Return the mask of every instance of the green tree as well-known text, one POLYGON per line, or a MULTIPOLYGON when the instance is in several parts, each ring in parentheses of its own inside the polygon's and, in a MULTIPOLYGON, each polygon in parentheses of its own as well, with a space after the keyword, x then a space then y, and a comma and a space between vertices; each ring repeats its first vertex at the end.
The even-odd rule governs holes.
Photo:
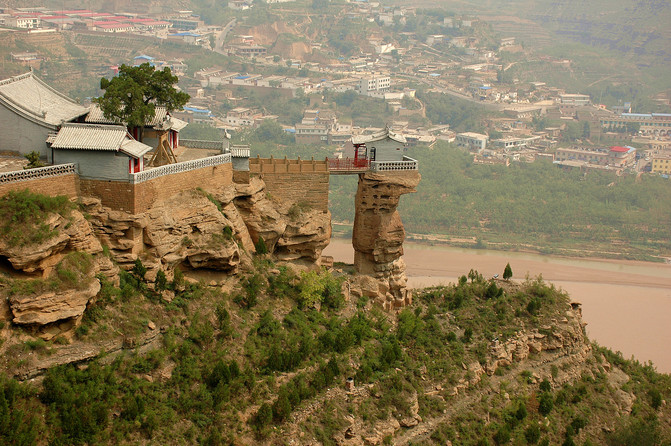
POLYGON ((25 169, 30 169, 34 168, 43 167, 44 163, 40 160, 40 156, 39 152, 35 151, 33 151, 29 153, 24 155, 25 157, 29 162, 25 169))
POLYGON ((136 67, 121 65, 118 75, 110 80, 102 78, 100 82, 101 89, 105 91, 104 95, 94 99, 103 112, 105 118, 118 122, 124 122, 129 129, 139 128, 139 139, 142 140, 144 125, 155 116, 155 110, 157 106, 164 107, 170 112, 184 106, 190 98, 188 94, 177 90, 175 86, 179 78, 173 75, 168 67, 158 71, 147 62, 136 67))
POLYGON ((511 267, 509 263, 507 263, 503 273, 503 277, 505 280, 509 280, 513 275, 511 267))

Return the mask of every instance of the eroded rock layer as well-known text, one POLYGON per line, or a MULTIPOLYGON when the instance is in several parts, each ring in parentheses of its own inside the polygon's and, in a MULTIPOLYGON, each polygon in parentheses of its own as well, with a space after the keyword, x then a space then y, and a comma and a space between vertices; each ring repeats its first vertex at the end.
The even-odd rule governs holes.
POLYGON ((355 203, 355 218, 353 230, 353 245, 355 252, 355 267, 360 274, 368 275, 377 279, 378 283, 377 299, 387 309, 398 308, 409 304, 411 298, 407 292, 406 285, 405 264, 402 258, 405 233, 397 208, 400 198, 404 194, 415 192, 421 177, 417 171, 393 172, 383 174, 370 172, 360 174, 355 203))

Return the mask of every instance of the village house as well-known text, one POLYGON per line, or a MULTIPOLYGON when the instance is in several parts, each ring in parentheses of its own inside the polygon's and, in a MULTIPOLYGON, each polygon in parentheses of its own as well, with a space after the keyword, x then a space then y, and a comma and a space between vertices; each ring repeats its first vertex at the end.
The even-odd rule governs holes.
POLYGON ((571 148, 557 148, 555 155, 555 163, 570 162, 580 162, 599 166, 624 167, 632 165, 635 160, 636 154, 636 149, 632 147, 613 146, 609 148, 597 149, 571 148))
POLYGON ((48 140, 51 149, 54 164, 64 164, 73 163, 77 164, 80 178, 122 181, 127 180, 129 173, 138 173, 144 171, 144 156, 153 148, 134 139, 123 125, 105 125, 68 123, 63 125, 56 136, 48 140))
POLYGON ((671 152, 664 152, 653 156, 651 166, 651 172, 666 175, 671 175, 671 152))
POLYGON ((0 81, 0 131, 3 135, 2 150, 22 155, 37 151, 43 159, 52 162, 52 155, 46 144, 46 139, 64 123, 79 121, 89 112, 89 108, 80 105, 49 86, 34 75, 32 71, 25 74, 0 81))
MULTIPOLYGON (((168 132, 167 139, 168 143, 171 148, 177 147, 179 143, 179 132, 187 126, 187 122, 181 120, 168 114, 165 107, 156 107, 154 117, 146 123, 142 132, 142 141, 153 148, 157 147, 159 143, 159 133, 168 132)), ((120 123, 105 118, 101 109, 94 103, 83 122, 90 124, 102 124, 111 125, 120 123)), ((134 139, 140 139, 140 132, 138 128, 135 128, 132 135, 134 139)))

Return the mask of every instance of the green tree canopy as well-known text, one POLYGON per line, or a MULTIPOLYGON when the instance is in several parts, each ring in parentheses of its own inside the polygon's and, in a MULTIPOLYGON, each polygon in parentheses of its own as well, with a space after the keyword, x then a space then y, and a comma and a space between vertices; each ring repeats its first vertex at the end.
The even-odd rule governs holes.
POLYGON ((118 76, 110 80, 102 78, 100 84, 101 89, 105 91, 104 95, 95 99, 107 119, 125 123, 130 128, 139 127, 141 136, 144 125, 154 117, 156 106, 165 107, 169 112, 184 106, 190 98, 188 94, 177 90, 175 86, 179 78, 173 75, 168 67, 158 71, 147 62, 139 66, 120 65, 118 76))
POLYGON ((504 270, 503 277, 506 280, 510 279, 513 275, 510 263, 507 263, 504 270))

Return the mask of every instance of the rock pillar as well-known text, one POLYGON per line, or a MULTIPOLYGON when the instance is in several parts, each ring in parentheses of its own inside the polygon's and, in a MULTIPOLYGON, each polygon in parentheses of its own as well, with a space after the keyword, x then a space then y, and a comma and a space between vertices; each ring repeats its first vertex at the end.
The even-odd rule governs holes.
POLYGON ((417 171, 400 172, 378 173, 368 172, 360 174, 355 202, 355 218, 353 230, 353 245, 355 252, 354 264, 358 272, 376 278, 379 284, 378 301, 386 309, 399 308, 412 303, 406 288, 405 264, 402 258, 405 233, 397 207, 401 195, 415 192, 421 177, 417 171))

